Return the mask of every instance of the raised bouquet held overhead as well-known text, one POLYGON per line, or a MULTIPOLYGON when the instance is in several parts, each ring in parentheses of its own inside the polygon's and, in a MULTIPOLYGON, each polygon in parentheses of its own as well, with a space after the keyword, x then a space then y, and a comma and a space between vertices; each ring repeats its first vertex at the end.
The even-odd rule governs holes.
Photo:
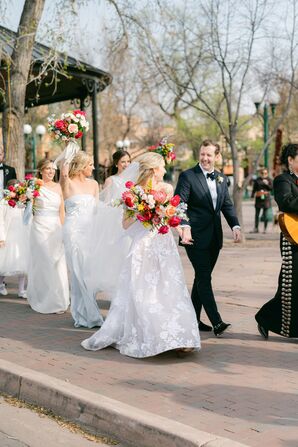
POLYGON ((68 163, 72 160, 74 156, 80 149, 77 140, 81 138, 89 129, 89 124, 86 119, 86 115, 85 111, 75 110, 71 112, 63 113, 59 119, 55 119, 55 115, 51 115, 48 119, 48 129, 55 139, 56 140, 65 142, 67 144, 64 150, 57 158, 54 162, 55 169, 60 163, 68 163))
POLYGON ((168 143, 168 137, 163 137, 159 143, 155 145, 149 147, 148 149, 150 152, 154 152, 159 154, 163 156, 165 160, 166 163, 169 164, 176 159, 176 155, 174 151, 174 149, 175 145, 171 143, 168 143))

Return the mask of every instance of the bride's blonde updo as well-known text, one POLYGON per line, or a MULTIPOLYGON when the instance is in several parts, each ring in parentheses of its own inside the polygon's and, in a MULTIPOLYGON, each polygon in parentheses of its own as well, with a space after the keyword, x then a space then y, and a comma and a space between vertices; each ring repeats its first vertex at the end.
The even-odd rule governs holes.
POLYGON ((164 159, 163 156, 157 153, 149 152, 147 152, 133 160, 139 163, 139 176, 136 183, 139 184, 145 184, 153 177, 154 173, 154 168, 158 168, 159 167, 164 163, 164 159))
POLYGON ((77 175, 81 172, 87 167, 89 163, 93 161, 93 157, 85 152, 83 151, 79 151, 74 157, 72 161, 70 162, 69 171, 69 177, 72 178, 77 175))

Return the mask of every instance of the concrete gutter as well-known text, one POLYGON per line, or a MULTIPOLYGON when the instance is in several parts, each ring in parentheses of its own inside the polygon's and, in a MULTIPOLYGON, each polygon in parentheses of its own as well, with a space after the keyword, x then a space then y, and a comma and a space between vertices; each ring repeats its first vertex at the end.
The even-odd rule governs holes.
POLYGON ((46 408, 63 417, 95 432, 115 438, 129 446, 138 447, 245 447, 245 445, 231 440, 204 432, 172 420, 142 410, 123 403, 89 391, 63 381, 17 365, 8 361, 0 360, 0 391, 8 394, 30 403, 46 408))

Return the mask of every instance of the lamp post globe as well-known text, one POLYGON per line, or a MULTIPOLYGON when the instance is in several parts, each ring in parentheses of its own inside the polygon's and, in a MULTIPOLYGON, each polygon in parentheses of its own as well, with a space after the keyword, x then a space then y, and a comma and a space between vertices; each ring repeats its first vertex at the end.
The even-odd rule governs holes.
POLYGON ((23 129, 24 134, 26 135, 30 135, 32 132, 32 126, 29 124, 24 124, 23 129))
POLYGON ((37 129, 35 129, 37 136, 38 134, 41 138, 44 134, 45 136, 46 131, 46 127, 44 125, 40 124, 35 128, 37 129))

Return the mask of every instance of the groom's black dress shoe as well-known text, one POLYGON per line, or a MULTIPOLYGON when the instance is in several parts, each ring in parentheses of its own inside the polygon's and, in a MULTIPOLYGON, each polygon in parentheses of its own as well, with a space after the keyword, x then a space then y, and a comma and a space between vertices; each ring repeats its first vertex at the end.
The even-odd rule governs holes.
POLYGON ((199 321, 199 325, 198 326, 200 331, 209 332, 213 331, 212 330, 212 327, 206 324, 201 321, 199 321))
POLYGON ((258 330, 260 334, 264 339, 268 339, 268 333, 269 331, 265 328, 259 324, 258 325, 258 330))
POLYGON ((230 326, 232 325, 227 323, 221 322, 219 324, 215 325, 213 329, 214 331, 215 336, 219 336, 220 335, 230 326))

